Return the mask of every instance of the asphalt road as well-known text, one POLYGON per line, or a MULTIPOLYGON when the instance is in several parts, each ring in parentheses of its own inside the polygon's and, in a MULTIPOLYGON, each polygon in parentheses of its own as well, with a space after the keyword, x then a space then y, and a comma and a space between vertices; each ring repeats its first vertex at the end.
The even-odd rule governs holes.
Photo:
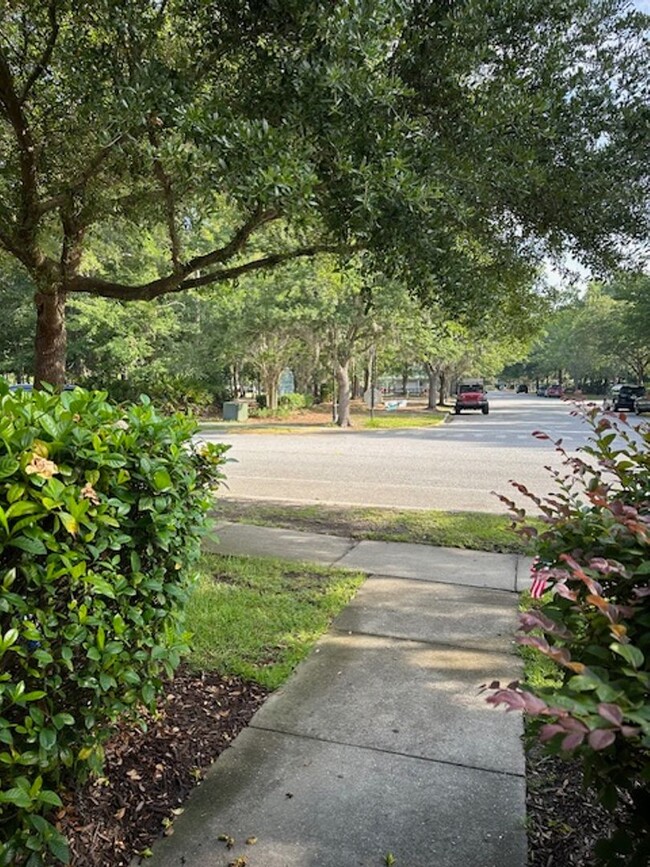
POLYGON ((553 485, 544 465, 561 465, 552 444, 532 437, 533 430, 542 430, 555 439, 562 437, 564 447, 571 453, 586 441, 587 431, 581 419, 570 416, 571 406, 559 400, 497 392, 490 394, 490 415, 467 411, 436 428, 261 434, 203 433, 201 438, 232 443, 230 456, 238 461, 227 465, 228 490, 223 492, 228 496, 316 503, 502 512, 506 509, 492 491, 505 494, 523 502, 508 483, 512 478, 540 494, 552 493, 553 485))

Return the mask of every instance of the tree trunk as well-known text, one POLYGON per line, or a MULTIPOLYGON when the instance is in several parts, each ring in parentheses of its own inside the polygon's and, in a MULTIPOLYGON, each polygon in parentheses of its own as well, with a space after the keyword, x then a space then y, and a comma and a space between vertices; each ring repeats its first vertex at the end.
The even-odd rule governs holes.
POLYGON ((445 406, 446 386, 446 375, 444 371, 441 371, 439 375, 439 403, 441 406, 445 406))
POLYGON ((427 362, 425 365, 428 377, 428 409, 436 409, 437 404, 436 400, 437 396, 438 378, 438 373, 437 368, 427 362))
POLYGON ((407 396, 408 381, 410 372, 410 368, 406 367, 402 371, 402 391, 401 389, 402 396, 407 396))
POLYGON ((279 376, 269 375, 265 382, 266 402, 267 408, 271 410, 278 410, 279 376))
POLYGON ((342 364, 336 364, 336 375, 338 390, 338 414, 336 423, 340 427, 347 427, 351 426, 350 411, 350 395, 349 360, 342 364))
POLYGON ((321 385, 322 385, 320 375, 317 373, 315 373, 313 378, 312 387, 312 393, 313 399, 315 404, 319 404, 322 402, 321 385))
POLYGON ((367 393, 371 386, 371 371, 370 364, 367 364, 364 368, 363 391, 363 396, 367 393))
POLYGON ((66 295, 62 292, 53 291, 49 293, 36 292, 35 303, 37 311, 37 320, 35 346, 35 372, 34 381, 36 388, 40 388, 44 383, 48 383, 60 389, 66 384, 66 361, 67 337, 65 317, 66 295))

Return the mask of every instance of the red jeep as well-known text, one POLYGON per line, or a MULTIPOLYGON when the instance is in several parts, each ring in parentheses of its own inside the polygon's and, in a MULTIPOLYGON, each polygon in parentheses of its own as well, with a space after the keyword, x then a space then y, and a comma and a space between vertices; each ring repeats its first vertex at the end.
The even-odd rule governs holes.
POLYGON ((489 413, 489 405, 486 393, 483 384, 479 382, 465 382, 458 385, 455 408, 455 413, 459 415, 462 409, 480 409, 484 415, 489 413))

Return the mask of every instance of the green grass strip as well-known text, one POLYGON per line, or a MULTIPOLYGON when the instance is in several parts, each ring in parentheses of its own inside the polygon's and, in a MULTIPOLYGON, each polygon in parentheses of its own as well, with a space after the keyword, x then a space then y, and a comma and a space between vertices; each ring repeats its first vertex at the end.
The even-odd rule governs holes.
POLYGON ((359 540, 397 541, 505 553, 526 553, 525 543, 512 529, 512 521, 507 515, 473 512, 448 512, 429 510, 405 510, 384 508, 316 506, 255 501, 218 499, 213 513, 217 519, 268 526, 275 526, 350 537, 359 540))
MULTIPOLYGON (((553 689, 561 687, 563 680, 562 669, 552 660, 535 648, 529 645, 518 645, 518 651, 524 662, 524 674, 523 683, 524 687, 532 688, 534 693, 539 689, 549 688, 553 689)), ((533 599, 529 591, 525 591, 520 594, 519 601, 519 611, 525 612, 535 608, 539 608, 548 598, 550 594, 546 594, 541 600, 533 599)), ((541 631, 534 631, 532 635, 541 634, 541 631)))
POLYGON ((332 620, 352 598, 365 577, 360 573, 270 558, 250 558, 210 554, 202 557, 200 578, 187 607, 186 622, 193 635, 189 664, 196 669, 213 670, 253 680, 271 689, 276 689, 307 654, 315 642, 328 628, 332 620))
MULTIPOLYGON (((387 414, 375 415, 374 419, 367 418, 362 422, 362 426, 367 429, 397 429, 439 426, 448 417, 448 413, 428 413, 408 414, 403 411, 392 414, 387 414)), ((352 420, 357 420, 357 416, 352 420)))

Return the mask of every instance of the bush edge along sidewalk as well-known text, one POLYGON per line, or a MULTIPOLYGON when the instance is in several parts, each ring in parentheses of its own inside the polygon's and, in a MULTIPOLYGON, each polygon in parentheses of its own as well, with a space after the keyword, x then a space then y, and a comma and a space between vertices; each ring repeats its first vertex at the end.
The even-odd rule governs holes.
POLYGON ((514 652, 517 595, 529 568, 525 557, 388 542, 361 542, 283 529, 223 524, 216 526, 219 554, 267 555, 353 568, 371 576, 283 687, 274 694, 211 769, 202 785, 192 794, 171 835, 155 845, 151 867, 223 867, 236 862, 252 867, 382 865, 390 854, 403 867, 526 867, 525 784, 521 716, 496 712, 487 706, 479 686, 495 678, 512 679, 520 675, 520 660, 514 652))

